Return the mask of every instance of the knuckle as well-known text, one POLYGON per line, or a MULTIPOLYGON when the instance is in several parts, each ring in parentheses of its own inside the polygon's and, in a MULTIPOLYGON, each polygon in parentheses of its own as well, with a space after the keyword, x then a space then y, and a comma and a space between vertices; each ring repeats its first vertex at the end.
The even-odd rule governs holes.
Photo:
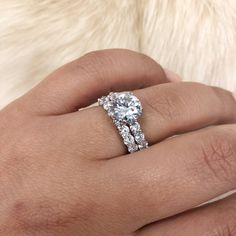
POLYGON ((108 79, 107 79, 113 64, 117 63, 115 59, 109 52, 102 50, 100 51, 93 51, 86 54, 78 60, 76 62, 76 67, 80 74, 84 75, 84 77, 82 76, 84 79, 89 80, 96 80, 98 84, 109 83, 108 79))
MULTIPOLYGON (((164 70, 160 64, 159 64, 154 60, 147 55, 141 53, 137 53, 133 55, 136 55, 137 59, 142 66, 143 70, 143 74, 142 76, 147 79, 152 78, 154 78, 157 77, 161 84, 161 82, 166 82, 166 75, 164 70)), ((141 89, 144 86, 140 86, 141 89)))
POLYGON ((225 130, 218 130, 213 132, 209 135, 207 135, 206 140, 203 140, 202 150, 203 164, 205 166, 207 166, 211 174, 213 173, 214 176, 221 181, 234 182, 235 184, 236 178, 235 170, 236 166, 236 142, 234 135, 231 131, 225 130))
POLYGON ((110 53, 106 51, 102 50, 100 51, 93 51, 88 53, 82 57, 82 64, 93 71, 97 73, 98 71, 104 72, 103 70, 109 69, 110 65, 112 65, 115 63, 116 63, 115 57, 110 53))
POLYGON ((85 61, 85 65, 87 61, 87 63, 92 63, 96 65, 98 63, 99 63, 107 57, 107 53, 106 55, 103 51, 93 51, 89 52, 82 57, 83 60, 81 61, 85 61))
POLYGON ((96 77, 100 74, 96 74, 99 73, 99 70, 97 70, 97 64, 100 63, 99 57, 100 59, 100 57, 98 52, 90 52, 86 54, 78 60, 76 62, 76 67, 79 71, 81 73, 86 76, 87 79, 96 77))

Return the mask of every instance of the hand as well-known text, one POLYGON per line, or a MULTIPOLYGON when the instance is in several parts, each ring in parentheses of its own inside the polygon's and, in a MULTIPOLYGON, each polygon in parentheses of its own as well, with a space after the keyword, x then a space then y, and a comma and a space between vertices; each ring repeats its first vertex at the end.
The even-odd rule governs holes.
POLYGON ((0 176, 0 196, 1 200, 0 235, 16 236, 79 236, 119 236, 152 236, 156 235, 185 236, 236 235, 236 196, 234 195, 218 202, 194 209, 193 208, 221 194, 236 188, 236 102, 231 93, 222 89, 194 83, 170 83, 160 66, 147 56, 126 50, 105 50, 87 54, 79 59, 60 68, 27 94, 3 109, 0 114, 0 176), (117 91, 134 90, 135 95, 140 99, 144 108, 140 123, 151 147, 145 150, 127 155, 124 145, 111 120, 101 107, 92 107, 76 111, 95 102, 99 96, 108 94, 110 90, 117 91))

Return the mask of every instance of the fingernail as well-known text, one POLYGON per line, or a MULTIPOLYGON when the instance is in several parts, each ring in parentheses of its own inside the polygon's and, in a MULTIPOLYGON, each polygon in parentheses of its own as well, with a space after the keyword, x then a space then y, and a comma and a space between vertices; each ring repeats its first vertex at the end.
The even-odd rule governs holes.
POLYGON ((166 76, 171 82, 180 82, 182 79, 179 75, 172 71, 168 69, 164 69, 166 76))

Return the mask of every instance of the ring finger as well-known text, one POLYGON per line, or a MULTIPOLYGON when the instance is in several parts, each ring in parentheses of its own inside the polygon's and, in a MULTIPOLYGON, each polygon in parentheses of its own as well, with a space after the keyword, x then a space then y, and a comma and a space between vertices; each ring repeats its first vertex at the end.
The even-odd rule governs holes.
MULTIPOLYGON (((206 127, 210 125, 216 125, 226 123, 232 123, 236 122, 236 102, 231 93, 222 89, 195 83, 183 82, 185 83, 172 83, 162 84, 134 91, 135 95, 140 99, 143 106, 143 114, 140 119, 141 126, 149 143, 153 144, 171 136, 206 127)), ((93 107, 79 112, 65 115, 62 120, 59 116, 58 121, 61 127, 63 133, 68 132, 68 142, 72 142, 71 139, 75 140, 78 133, 83 136, 83 140, 79 140, 82 146, 86 144, 91 146, 87 155, 93 158, 110 158, 121 155, 126 153, 126 149, 113 123, 104 110, 100 107, 93 107)), ((78 143, 76 148, 80 148, 78 143)))

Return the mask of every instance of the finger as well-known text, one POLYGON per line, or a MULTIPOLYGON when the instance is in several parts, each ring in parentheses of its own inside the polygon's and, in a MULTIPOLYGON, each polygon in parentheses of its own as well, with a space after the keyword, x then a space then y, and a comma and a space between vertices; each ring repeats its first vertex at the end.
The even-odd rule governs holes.
POLYGON ((208 128, 172 138, 155 145, 146 150, 132 154, 129 157, 125 156, 112 159, 108 161, 106 172, 112 182, 113 189, 110 190, 111 193, 115 192, 116 197, 112 196, 112 199, 119 199, 117 205, 123 205, 130 210, 130 219, 136 218, 136 222, 141 224, 135 226, 145 225, 176 214, 185 211, 236 188, 236 125, 223 125, 220 126, 208 128), (125 192, 125 199, 121 198, 125 192))
MULTIPOLYGON (((135 93, 142 103, 143 109, 143 113, 140 119, 140 123, 146 137, 150 144, 158 142, 168 137, 185 132, 202 128, 211 125, 226 123, 234 123, 236 120, 236 102, 231 93, 225 90, 194 83, 167 83, 135 91, 135 93)), ((111 120, 103 109, 99 107, 92 107, 81 112, 68 115, 58 123, 62 133, 67 133, 68 142, 72 142, 77 139, 78 134, 84 134, 80 145, 91 144, 92 150, 90 149, 88 155, 93 158, 109 158, 121 155, 126 153, 126 148, 114 125, 111 120)))
POLYGON ((158 235, 173 236, 182 236, 186 235, 197 236, 230 235, 236 235, 236 194, 235 194, 227 198, 199 208, 190 211, 176 216, 150 225, 143 228, 137 232, 136 236, 154 236, 158 235))
POLYGON ((128 50, 112 49, 110 50, 104 50, 90 53, 60 68, 52 74, 24 97, 23 102, 24 108, 42 114, 48 114, 53 115, 66 113, 75 111, 82 107, 89 105, 96 101, 97 98, 113 90, 132 90, 160 83, 168 82, 163 69, 153 60, 147 56, 128 50))
POLYGON ((208 86, 203 84, 187 82, 183 83, 170 83, 165 85, 155 86, 137 91, 139 92, 138 96, 142 102, 145 110, 141 117, 140 122, 146 135, 150 143, 155 143, 168 137, 182 133, 206 127, 210 125, 215 125, 227 123, 236 123, 236 101, 231 92, 220 88, 208 86))

